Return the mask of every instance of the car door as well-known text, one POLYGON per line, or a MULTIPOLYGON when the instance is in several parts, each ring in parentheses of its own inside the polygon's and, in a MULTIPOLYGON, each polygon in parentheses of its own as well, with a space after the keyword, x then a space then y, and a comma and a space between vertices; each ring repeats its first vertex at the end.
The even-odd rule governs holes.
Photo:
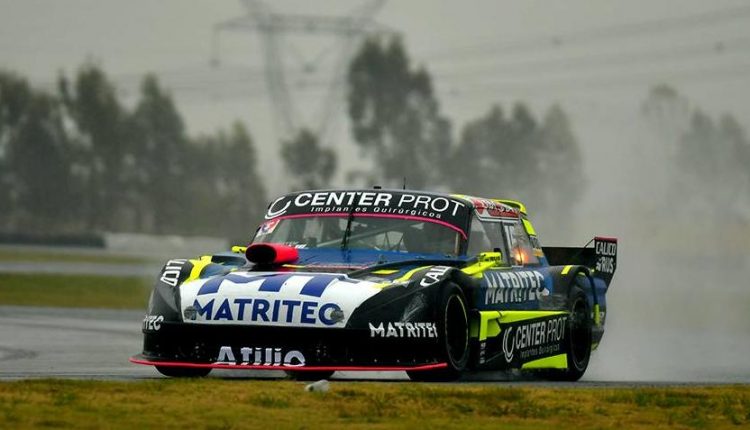
POLYGON ((484 272, 481 283, 482 295, 480 303, 482 309, 511 310, 532 310, 540 308, 539 303, 540 299, 550 294, 552 290, 552 281, 547 268, 536 254, 535 249, 530 238, 523 225, 521 218, 509 218, 500 220, 480 221, 490 237, 495 237, 495 243, 491 244, 493 248, 502 250, 504 264, 490 268, 484 272))

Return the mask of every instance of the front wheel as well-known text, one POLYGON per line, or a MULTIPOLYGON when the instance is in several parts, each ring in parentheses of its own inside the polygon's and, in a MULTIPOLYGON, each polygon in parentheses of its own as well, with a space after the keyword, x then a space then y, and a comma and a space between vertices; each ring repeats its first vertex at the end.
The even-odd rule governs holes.
POLYGON ((443 288, 438 307, 437 318, 438 337, 441 361, 446 362, 448 366, 442 369, 422 371, 407 371, 408 376, 415 381, 452 381, 458 379, 468 363, 469 357, 469 327, 466 300, 464 294, 456 284, 449 282, 443 288))
POLYGON ((205 377, 211 372, 212 368, 194 367, 187 367, 165 366, 155 366, 157 371, 163 375, 170 377, 183 378, 192 378, 205 377))

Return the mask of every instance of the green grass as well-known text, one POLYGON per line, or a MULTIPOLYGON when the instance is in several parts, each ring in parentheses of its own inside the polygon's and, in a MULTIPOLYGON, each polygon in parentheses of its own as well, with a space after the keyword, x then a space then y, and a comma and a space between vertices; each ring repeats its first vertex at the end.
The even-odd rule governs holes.
POLYGON ((102 381, 58 380, 28 380, 0 383, 0 422, 10 428, 172 428, 179 429, 324 428, 329 429, 444 428, 575 429, 619 428, 630 429, 675 428, 746 428, 750 423, 750 386, 650 388, 646 389, 555 388, 387 383, 332 382, 329 393, 309 393, 303 391, 304 384, 288 381, 205 380, 102 381))
POLYGON ((150 258, 133 256, 114 255, 103 253, 98 254, 90 253, 77 253, 57 251, 39 251, 31 249, 17 248, 0 248, 0 261, 5 262, 54 262, 118 264, 140 264, 158 261, 150 258))
POLYGON ((22 274, 8 274, 0 273, 0 304, 7 305, 22 305, 68 307, 82 307, 124 309, 144 309, 147 303, 152 281, 141 277, 117 277, 82 275, 22 274))

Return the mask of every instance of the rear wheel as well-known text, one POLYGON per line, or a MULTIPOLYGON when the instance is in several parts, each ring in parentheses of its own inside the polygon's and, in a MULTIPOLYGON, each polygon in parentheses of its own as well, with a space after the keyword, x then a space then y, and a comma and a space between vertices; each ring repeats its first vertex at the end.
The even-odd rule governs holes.
POLYGON ((186 367, 164 366, 155 366, 157 371, 163 375, 170 377, 184 378, 201 377, 205 377, 211 372, 212 368, 194 367, 186 367))
POLYGON ((567 327, 567 369, 549 369, 540 371, 540 376, 546 379, 557 381, 578 381, 586 371, 590 359, 592 340, 592 329, 591 310, 586 295, 577 285, 571 291, 569 302, 570 315, 567 327))
POLYGON ((329 379, 333 375, 334 371, 286 371, 287 377, 290 379, 300 381, 316 381, 324 379, 329 379))
POLYGON ((447 363, 448 367, 440 369, 423 371, 407 371, 408 376, 415 381, 451 381, 459 378, 468 363, 469 355, 469 329, 467 308, 465 296, 457 285, 451 282, 445 284, 439 302, 437 324, 441 360, 447 363))

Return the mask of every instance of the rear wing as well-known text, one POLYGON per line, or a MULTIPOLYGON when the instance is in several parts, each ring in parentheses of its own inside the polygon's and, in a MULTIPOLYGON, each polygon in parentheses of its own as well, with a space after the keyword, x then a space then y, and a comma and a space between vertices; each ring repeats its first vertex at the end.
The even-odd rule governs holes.
POLYGON ((580 265, 588 267, 593 271, 592 275, 602 279, 609 285, 617 267, 617 239, 606 237, 595 237, 583 247, 541 247, 549 264, 553 266, 570 265, 580 265))

